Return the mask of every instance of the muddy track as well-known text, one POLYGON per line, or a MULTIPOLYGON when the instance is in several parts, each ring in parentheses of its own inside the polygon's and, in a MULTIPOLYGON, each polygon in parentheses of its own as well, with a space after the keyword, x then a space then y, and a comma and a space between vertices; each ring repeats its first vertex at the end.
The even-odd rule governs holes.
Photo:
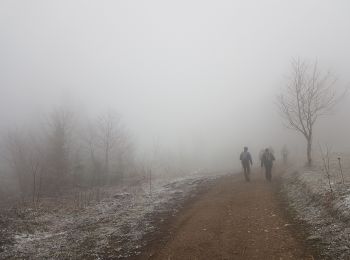
POLYGON ((265 181, 260 171, 256 171, 252 176, 252 181, 248 183, 244 182, 241 174, 222 177, 212 188, 184 207, 182 211, 168 222, 166 226, 161 227, 163 231, 137 259, 317 259, 315 253, 304 244, 304 236, 297 224, 292 222, 285 208, 285 204, 279 195, 279 186, 278 175, 271 184, 265 181))

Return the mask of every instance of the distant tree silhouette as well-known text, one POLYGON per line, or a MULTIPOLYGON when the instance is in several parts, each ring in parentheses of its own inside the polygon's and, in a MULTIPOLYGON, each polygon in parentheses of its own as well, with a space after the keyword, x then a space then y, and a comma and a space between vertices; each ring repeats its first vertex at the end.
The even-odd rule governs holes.
POLYGON ((277 98, 277 103, 278 109, 287 127, 301 133, 305 137, 307 144, 307 162, 310 166, 312 162, 312 150, 313 132, 315 123, 320 117, 329 113, 332 109, 341 99, 345 94, 345 92, 339 95, 336 88, 336 79, 330 72, 323 74, 321 73, 316 62, 311 66, 308 64, 297 59, 292 61, 292 67, 291 76, 287 85, 280 95, 277 98))

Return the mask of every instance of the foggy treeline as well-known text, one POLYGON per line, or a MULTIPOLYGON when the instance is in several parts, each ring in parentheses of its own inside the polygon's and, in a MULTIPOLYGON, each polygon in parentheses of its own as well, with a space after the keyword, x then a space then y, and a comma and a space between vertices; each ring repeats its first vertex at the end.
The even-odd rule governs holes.
POLYGON ((52 110, 43 122, 33 127, 28 126, 10 129, 2 135, 2 158, 1 171, 7 173, 13 184, 6 187, 2 186, 2 190, 8 189, 5 195, 11 195, 23 200, 30 200, 37 201, 42 196, 60 195, 66 191, 75 188, 87 188, 96 187, 108 184, 116 184, 122 182, 124 177, 134 170, 135 165, 134 160, 133 142, 120 117, 117 113, 109 111, 91 120, 82 120, 80 116, 64 108, 52 110))
POLYGON ((41 118, 25 125, 7 128, 2 132, 1 141, 0 174, 2 178, 0 185, 0 203, 27 202, 38 203, 43 197, 58 197, 80 191, 98 189, 105 186, 147 183, 149 185, 153 178, 177 176, 187 174, 199 164, 184 152, 180 153, 162 149, 160 142, 155 139, 150 150, 147 154, 139 154, 137 145, 122 116, 112 109, 91 118, 63 106, 54 109, 41 118))

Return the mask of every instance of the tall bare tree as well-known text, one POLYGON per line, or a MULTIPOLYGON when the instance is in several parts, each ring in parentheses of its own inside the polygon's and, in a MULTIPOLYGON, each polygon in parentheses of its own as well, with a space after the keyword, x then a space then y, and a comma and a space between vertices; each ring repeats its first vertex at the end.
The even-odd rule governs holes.
POLYGON ((108 111, 99 116, 96 120, 90 122, 83 136, 83 140, 86 154, 88 158, 89 168, 91 175, 91 184, 93 185, 97 184, 101 185, 105 184, 107 180, 110 182, 122 180, 124 174, 128 169, 128 168, 133 162, 133 144, 126 128, 125 128, 121 118, 116 112, 108 111))
POLYGON ((319 118, 329 113, 345 94, 338 95, 336 87, 336 78, 330 73, 321 73, 316 62, 311 65, 308 64, 299 60, 294 60, 292 63, 291 77, 285 89, 277 98, 277 103, 279 111, 287 127, 301 133, 304 136, 307 143, 307 162, 310 166, 312 162, 312 145, 314 130, 314 125, 319 118))
POLYGON ((62 108, 54 110, 50 116, 48 124, 48 151, 47 153, 50 172, 51 177, 50 184, 53 185, 53 191, 58 191, 66 185, 67 185, 70 165, 69 166, 70 158, 70 139, 73 127, 73 114, 69 111, 62 108))
POLYGON ((83 134, 83 141, 85 144, 86 149, 87 153, 88 163, 90 171, 90 185, 93 186, 97 185, 101 185, 103 180, 102 181, 103 168, 102 161, 99 156, 98 149, 100 144, 98 138, 97 134, 96 125, 94 124, 89 124, 87 128, 86 127, 87 131, 83 134))
POLYGON ((102 149, 104 161, 104 169, 105 179, 110 173, 110 161, 112 152, 114 152, 118 145, 121 139, 122 135, 122 126, 120 118, 117 114, 112 111, 108 111, 108 112, 102 115, 98 118, 97 135, 99 144, 102 149))
POLYGON ((44 145, 39 138, 38 138, 33 134, 29 134, 28 139, 28 149, 27 151, 29 172, 30 172, 32 180, 32 203, 38 203, 41 195, 42 184, 43 180, 46 162, 45 161, 45 149, 44 145))
POLYGON ((20 194, 23 201, 31 194, 33 202, 37 202, 39 198, 40 194, 42 172, 44 168, 44 159, 42 148, 42 146, 34 136, 26 132, 21 132, 17 130, 14 130, 6 136, 5 145, 6 143, 7 154, 5 157, 8 161, 13 173, 17 180, 20 194))
POLYGON ((5 156, 13 173, 16 178, 18 184, 19 192, 21 199, 24 200, 26 196, 30 193, 30 177, 28 171, 27 144, 26 146, 25 138, 23 138, 23 133, 17 130, 8 133, 5 140, 5 144, 7 152, 5 156))

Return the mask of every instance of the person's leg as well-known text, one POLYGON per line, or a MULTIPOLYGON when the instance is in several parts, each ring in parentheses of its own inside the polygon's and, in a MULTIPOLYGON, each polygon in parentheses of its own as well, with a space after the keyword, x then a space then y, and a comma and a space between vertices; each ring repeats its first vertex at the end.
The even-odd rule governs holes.
POLYGON ((247 180, 250 181, 250 165, 248 161, 247 166, 247 180))
POLYGON ((249 172, 249 168, 247 166, 247 171, 245 175, 245 178, 248 183, 250 180, 249 172))
POLYGON ((265 165, 265 177, 267 181, 268 179, 268 167, 269 166, 265 165))
POLYGON ((268 169, 268 180, 271 181, 272 179, 272 166, 269 166, 268 169))
POLYGON ((249 164, 245 163, 243 165, 244 169, 244 173, 245 179, 248 183, 250 181, 249 176, 249 172, 250 168, 249 170, 249 164))

